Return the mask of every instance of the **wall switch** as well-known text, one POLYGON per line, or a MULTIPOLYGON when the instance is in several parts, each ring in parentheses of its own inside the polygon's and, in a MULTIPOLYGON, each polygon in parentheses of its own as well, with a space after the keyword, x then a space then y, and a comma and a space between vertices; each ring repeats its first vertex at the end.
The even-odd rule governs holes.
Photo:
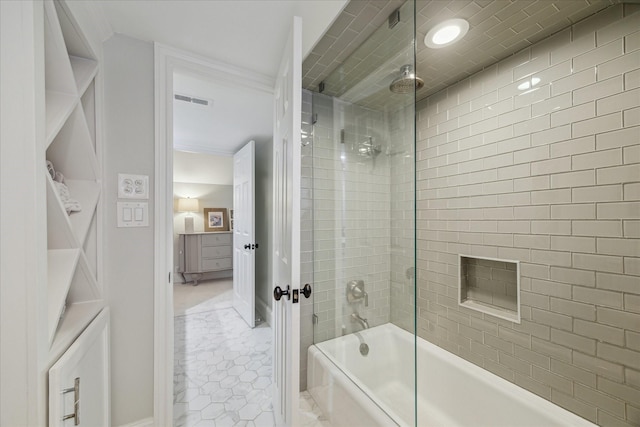
POLYGON ((117 227, 144 227, 149 225, 148 210, 148 202, 117 202, 117 227))
POLYGON ((149 177, 145 175, 122 174, 118 174, 118 198, 139 199, 149 199, 149 177))

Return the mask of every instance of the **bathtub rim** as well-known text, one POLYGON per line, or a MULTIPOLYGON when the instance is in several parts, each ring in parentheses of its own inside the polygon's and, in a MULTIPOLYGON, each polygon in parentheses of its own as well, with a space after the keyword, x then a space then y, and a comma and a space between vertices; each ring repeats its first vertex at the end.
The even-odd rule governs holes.
MULTIPOLYGON (((398 425, 407 426, 414 425, 410 423, 406 423, 404 418, 394 411, 386 404, 370 396, 375 395, 370 388, 362 383, 356 376, 342 368, 342 366, 330 352, 324 350, 322 344, 333 340, 328 340, 317 344, 313 344, 310 348, 314 347, 332 363, 332 367, 336 369, 355 385, 375 406, 383 412, 398 425)), ((374 331, 385 330, 384 326, 388 324, 379 325, 359 332, 366 341, 366 335, 370 335, 369 331, 374 331)), ((357 340, 354 333, 352 333, 336 338, 344 340, 351 340, 352 337, 357 340)), ((415 380, 414 382, 413 392, 414 398, 413 411, 415 416, 416 407, 415 398, 415 380)), ((415 351, 414 353, 414 367, 415 365, 415 351)), ((394 329, 391 333, 397 333, 394 329)))
MULTIPOLYGON (((391 323, 386 323, 360 332, 366 341, 366 336, 377 330, 388 330, 393 333, 408 341, 413 341, 414 359, 416 372, 414 376, 419 383, 420 359, 420 348, 427 354, 432 354, 447 364, 457 367, 503 393, 507 394, 513 399, 537 412, 543 412, 552 416, 563 425, 575 427, 598 427, 594 423, 546 399, 495 374, 473 363, 391 323)), ((406 421, 395 412, 389 409, 387 405, 371 397, 371 390, 360 381, 354 378, 353 374, 337 363, 336 358, 323 348, 322 344, 333 340, 348 339, 354 334, 349 334, 344 336, 314 344, 308 348, 314 347, 331 362, 338 371, 343 374, 380 409, 399 424, 406 421)), ((414 394, 414 417, 416 410, 416 401, 418 397, 414 394)))

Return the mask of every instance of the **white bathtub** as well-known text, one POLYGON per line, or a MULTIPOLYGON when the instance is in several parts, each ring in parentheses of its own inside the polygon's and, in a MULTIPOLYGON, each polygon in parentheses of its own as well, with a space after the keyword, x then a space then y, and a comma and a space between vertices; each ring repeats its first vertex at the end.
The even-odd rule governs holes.
MULTIPOLYGON (((392 324, 385 324, 359 333, 370 348, 368 356, 362 356, 359 351, 360 339, 352 334, 311 346, 308 353, 308 390, 334 427, 414 425, 414 336, 392 324)), ((507 427, 596 426, 588 421, 555 405, 548 401, 418 337, 417 350, 418 403, 417 414, 417 426, 442 427, 507 427)))

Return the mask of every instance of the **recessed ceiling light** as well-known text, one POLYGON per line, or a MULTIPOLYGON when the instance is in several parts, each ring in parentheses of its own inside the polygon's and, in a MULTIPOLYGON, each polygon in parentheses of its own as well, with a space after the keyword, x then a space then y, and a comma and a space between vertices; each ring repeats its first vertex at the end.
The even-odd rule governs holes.
POLYGON ((469 28, 469 23, 463 19, 452 19, 441 22, 429 30, 424 40, 425 45, 430 48, 437 49, 448 46, 458 41, 465 36, 469 28))

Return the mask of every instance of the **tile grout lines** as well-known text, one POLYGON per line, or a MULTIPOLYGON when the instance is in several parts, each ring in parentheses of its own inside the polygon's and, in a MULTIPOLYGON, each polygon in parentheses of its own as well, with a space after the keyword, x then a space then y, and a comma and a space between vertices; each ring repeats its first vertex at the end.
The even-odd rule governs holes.
POLYGON ((175 336, 174 389, 174 427, 229 426, 265 427, 274 425, 270 391, 272 367, 271 350, 271 329, 265 324, 251 330, 231 307, 183 316, 176 316, 174 320, 175 336))

